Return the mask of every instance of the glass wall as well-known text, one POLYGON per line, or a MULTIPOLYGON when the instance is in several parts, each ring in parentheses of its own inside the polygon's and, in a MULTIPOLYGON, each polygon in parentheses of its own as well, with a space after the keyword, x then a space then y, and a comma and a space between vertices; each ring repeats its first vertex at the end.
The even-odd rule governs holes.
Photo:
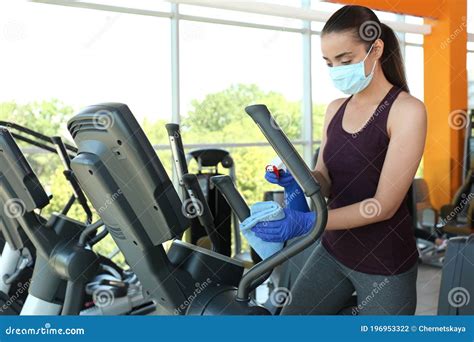
MULTIPOLYGON (((170 24, 169 19, 146 16, 40 4, 15 0, 3 0, 0 4, 0 48, 2 55, 0 62, 0 73, 2 77, 0 84, 0 119, 15 122, 48 135, 61 135, 70 140, 65 124, 76 111, 85 106, 103 102, 122 102, 128 104, 154 143, 166 143, 167 139, 164 123, 169 122, 171 118, 170 66, 171 62, 170 24)), ((48 193, 54 194, 51 204, 42 211, 45 215, 63 208, 72 192, 62 173, 62 165, 58 157, 38 152, 30 146, 22 145, 30 162, 48 193)), ((75 219, 84 219, 83 211, 77 205, 69 212, 75 219)), ((170 151, 158 152, 171 173, 170 151)), ((105 253, 113 249, 113 243, 104 239, 100 250, 105 253)), ((128 5, 137 5, 135 1, 128 1, 128 5)))
MULTIPOLYGON (((272 111, 281 116, 280 122, 290 133, 300 129, 300 104, 302 96, 302 56, 301 35, 293 33, 206 23, 199 23, 182 20, 180 28, 180 69, 181 115, 187 143, 253 142, 266 140, 244 112, 244 106, 253 103, 266 103, 272 111)), ((299 134, 293 134, 292 138, 298 138, 299 134)))
POLYGON ((162 119, 169 120, 171 111, 170 72, 170 30, 169 19, 65 7, 7 0, 8 4, 2 4, 9 9, 1 12, 2 22, 6 22, 0 42, 3 51, 0 69, 3 81, 0 85, 0 101, 14 100, 21 103, 46 100, 57 98, 75 109, 98 102, 115 101, 127 103, 141 121, 146 117, 151 120, 162 119))
POLYGON ((424 55, 423 48, 419 46, 409 46, 411 45, 405 47, 405 63, 406 73, 408 85, 410 89, 411 94, 421 100, 425 99, 424 98, 424 55))

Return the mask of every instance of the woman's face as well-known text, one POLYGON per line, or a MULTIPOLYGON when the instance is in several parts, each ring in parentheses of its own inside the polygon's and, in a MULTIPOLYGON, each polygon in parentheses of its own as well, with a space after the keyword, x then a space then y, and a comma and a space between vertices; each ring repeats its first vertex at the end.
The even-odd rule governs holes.
MULTIPOLYGON (((347 65, 361 62, 367 55, 366 45, 355 38, 352 33, 346 32, 338 32, 334 33, 328 33, 321 36, 321 47, 323 59, 324 59, 329 67, 335 67, 343 65, 347 65)), ((378 56, 377 49, 379 40, 374 43, 374 46, 365 61, 365 74, 368 75, 371 71, 378 56)))

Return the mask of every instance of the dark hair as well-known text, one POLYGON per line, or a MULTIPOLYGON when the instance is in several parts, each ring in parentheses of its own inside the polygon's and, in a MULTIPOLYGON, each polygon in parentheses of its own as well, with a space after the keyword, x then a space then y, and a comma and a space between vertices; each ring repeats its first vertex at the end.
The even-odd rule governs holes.
POLYGON ((381 59, 381 64, 383 72, 389 82, 407 92, 409 92, 406 78, 404 65, 399 43, 397 37, 392 29, 385 24, 381 23, 375 13, 370 9, 366 7, 354 5, 349 5, 341 8, 330 17, 323 28, 321 35, 334 32, 351 32, 360 41, 366 45, 367 52, 371 46, 379 37, 384 43, 384 50, 381 59))

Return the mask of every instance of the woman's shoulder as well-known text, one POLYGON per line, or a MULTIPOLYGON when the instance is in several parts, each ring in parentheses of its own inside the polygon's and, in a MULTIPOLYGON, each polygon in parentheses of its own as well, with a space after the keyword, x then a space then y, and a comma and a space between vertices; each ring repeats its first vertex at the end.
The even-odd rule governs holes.
POLYGON ((424 124, 426 121, 426 109, 424 103, 420 100, 407 92, 402 91, 394 102, 391 109, 391 114, 394 114, 389 116, 389 125, 391 123, 396 126, 415 125, 420 124, 424 124))
POLYGON ((348 98, 339 98, 330 102, 327 107, 326 114, 326 119, 327 121, 331 119, 337 112, 342 105, 347 99, 348 98))
POLYGON ((334 100, 329 103, 327 108, 327 112, 334 112, 335 114, 340 107, 348 98, 347 97, 345 98, 339 98, 334 100))
POLYGON ((347 98, 339 98, 330 102, 327 107, 324 121, 326 129, 332 121, 332 120, 338 111, 339 109, 347 98))
POLYGON ((418 112, 422 113, 426 111, 424 103, 416 97, 405 91, 401 91, 397 98, 394 102, 392 106, 393 110, 399 112, 403 112, 407 111, 412 112, 418 112))

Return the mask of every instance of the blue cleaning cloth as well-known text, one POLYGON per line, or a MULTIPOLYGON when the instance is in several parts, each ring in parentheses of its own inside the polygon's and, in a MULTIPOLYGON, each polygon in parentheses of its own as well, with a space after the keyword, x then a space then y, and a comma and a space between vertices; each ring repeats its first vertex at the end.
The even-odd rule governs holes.
POLYGON ((250 229, 260 222, 280 220, 285 218, 284 211, 278 203, 273 201, 267 201, 265 202, 258 202, 251 206, 250 211, 251 215, 240 224, 240 228, 244 236, 248 241, 250 245, 262 259, 266 259, 283 248, 284 244, 279 242, 268 242, 263 240, 256 236, 254 232, 250 229))

